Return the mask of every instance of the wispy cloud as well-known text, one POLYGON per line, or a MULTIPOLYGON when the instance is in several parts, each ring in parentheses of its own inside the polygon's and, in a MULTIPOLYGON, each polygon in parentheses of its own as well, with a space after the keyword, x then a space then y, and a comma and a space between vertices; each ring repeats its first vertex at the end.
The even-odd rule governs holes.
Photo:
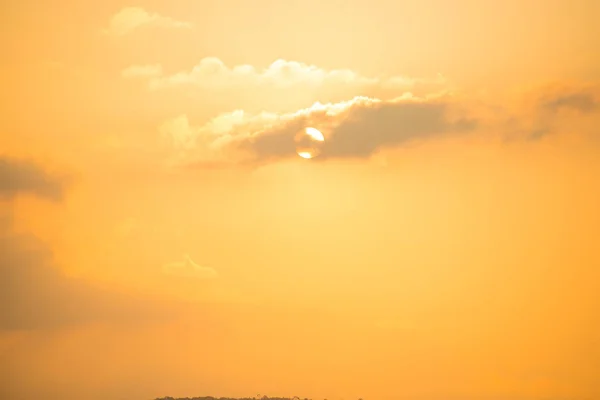
POLYGON ((600 85, 584 85, 571 87, 567 86, 544 90, 536 102, 532 113, 528 138, 531 140, 539 140, 555 132, 555 126, 565 119, 571 121, 572 118, 577 118, 571 122, 582 122, 589 118, 594 118, 600 110, 600 85))
POLYGON ((593 93, 583 91, 583 92, 568 93, 557 95, 550 99, 548 99, 543 103, 543 107, 549 111, 556 112, 562 109, 569 109, 578 111, 584 113, 590 113, 596 111, 600 105, 597 99, 595 98, 593 93))
POLYGON ((200 279, 212 279, 217 277, 217 273, 213 268, 197 265, 187 254, 183 256, 183 261, 176 261, 163 265, 163 271, 167 274, 180 277, 200 279))
POLYGON ((124 36, 144 26, 150 26, 163 28, 180 29, 189 29, 193 26, 190 22, 180 21, 169 17, 163 16, 155 12, 149 12, 142 8, 138 7, 126 7, 121 10, 111 17, 108 26, 102 32, 112 36, 124 36))

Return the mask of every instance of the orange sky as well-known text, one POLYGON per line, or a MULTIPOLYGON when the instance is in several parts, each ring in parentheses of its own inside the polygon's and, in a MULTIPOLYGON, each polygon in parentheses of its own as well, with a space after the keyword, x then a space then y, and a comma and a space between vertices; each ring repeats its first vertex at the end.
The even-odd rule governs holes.
POLYGON ((358 1, 234 1, 148 0, 134 4, 72 0, 45 2, 25 0, 1 5, 0 136, 0 398, 4 399, 148 399, 160 396, 296 396, 335 400, 447 399, 566 400, 600 398, 600 271, 600 138, 600 54, 597 50, 600 10, 598 1, 358 1), (310 125, 324 133, 319 156, 308 160, 297 157, 294 136, 310 125))

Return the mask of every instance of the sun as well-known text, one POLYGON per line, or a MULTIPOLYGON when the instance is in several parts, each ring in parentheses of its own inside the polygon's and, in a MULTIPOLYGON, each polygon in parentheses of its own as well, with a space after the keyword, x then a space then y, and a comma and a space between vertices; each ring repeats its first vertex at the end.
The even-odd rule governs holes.
POLYGON ((317 129, 313 127, 307 127, 298 133, 294 139, 296 144, 296 151, 299 156, 305 159, 309 159, 313 158, 317 156, 321 153, 321 148, 325 139, 323 134, 317 129))
POLYGON ((322 133, 317 129, 312 127, 308 127, 305 129, 305 133, 315 140, 318 141, 322 142, 324 141, 324 137, 322 133))
POLYGON ((301 157, 305 159, 309 159, 313 157, 309 152, 298 152, 298 155, 301 157))

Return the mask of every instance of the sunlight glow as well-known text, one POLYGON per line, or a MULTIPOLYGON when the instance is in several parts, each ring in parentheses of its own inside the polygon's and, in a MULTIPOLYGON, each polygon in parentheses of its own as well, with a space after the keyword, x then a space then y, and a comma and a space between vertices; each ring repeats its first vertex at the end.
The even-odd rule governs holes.
POLYGON ((308 159, 312 158, 313 156, 308 152, 299 152, 298 155, 303 158, 308 159))
POLYGON ((324 140, 323 134, 317 129, 313 127, 307 127, 301 131, 296 135, 294 139, 296 144, 296 151, 299 156, 305 159, 309 159, 313 158, 317 156, 321 153, 321 148, 323 144, 324 140))
POLYGON ((324 141, 324 137, 322 133, 318 130, 315 128, 311 127, 307 127, 305 130, 306 134, 308 135, 315 140, 320 141, 324 141))

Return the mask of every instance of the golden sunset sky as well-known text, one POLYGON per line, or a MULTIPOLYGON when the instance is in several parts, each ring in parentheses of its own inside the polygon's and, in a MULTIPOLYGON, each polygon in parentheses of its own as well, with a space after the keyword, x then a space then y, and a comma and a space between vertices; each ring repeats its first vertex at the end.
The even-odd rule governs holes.
POLYGON ((376 0, 176 0, 104 1, 14 0, 0 4, 0 297, 0 399, 146 400, 161 396, 293 396, 347 400, 592 400, 600 397, 600 2, 593 0, 376 0), (306 159, 297 156, 294 137, 306 127, 316 127, 324 136, 318 157, 306 159))

